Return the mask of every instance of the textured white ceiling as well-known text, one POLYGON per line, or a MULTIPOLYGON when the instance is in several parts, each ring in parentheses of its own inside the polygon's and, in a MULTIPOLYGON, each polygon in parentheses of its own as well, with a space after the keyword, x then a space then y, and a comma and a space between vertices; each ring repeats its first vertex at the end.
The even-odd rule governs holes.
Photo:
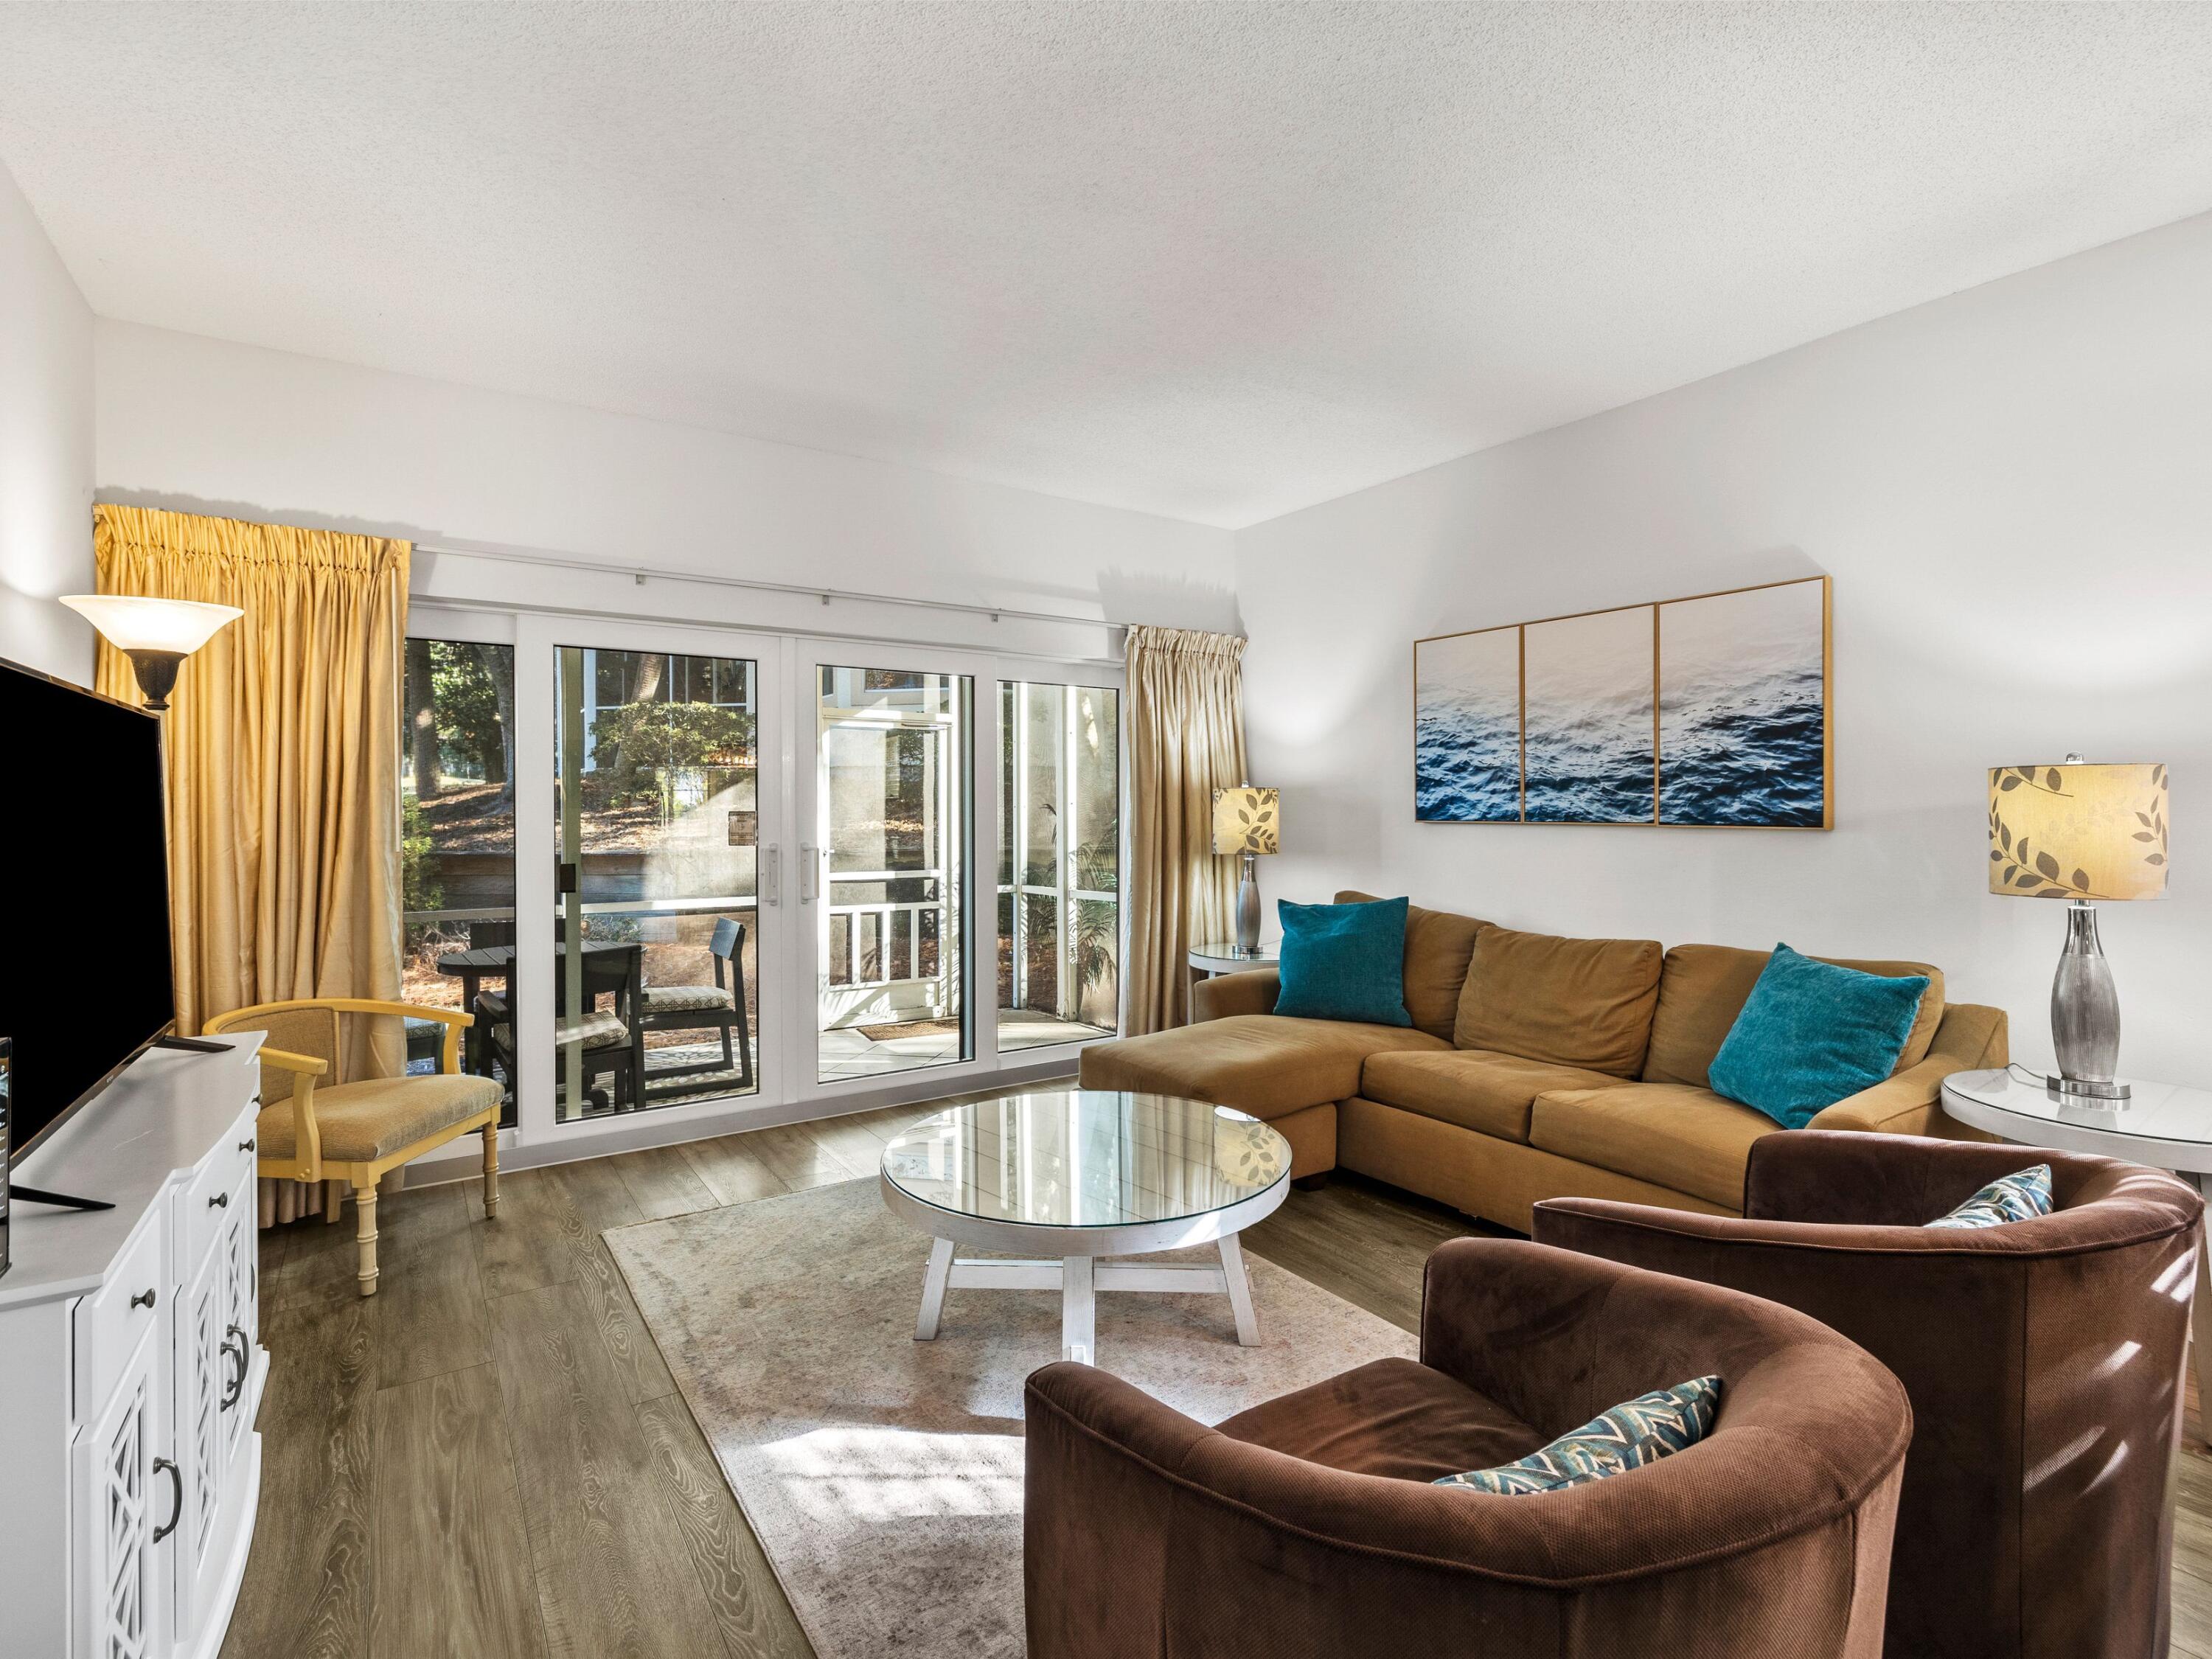
POLYGON ((2212 207, 2212 6, 1303 4, 12 4, 0 9, 0 149, 97 312, 125 319, 945 469, 1216 524, 1243 525, 1656 392, 1942 294, 2212 207))

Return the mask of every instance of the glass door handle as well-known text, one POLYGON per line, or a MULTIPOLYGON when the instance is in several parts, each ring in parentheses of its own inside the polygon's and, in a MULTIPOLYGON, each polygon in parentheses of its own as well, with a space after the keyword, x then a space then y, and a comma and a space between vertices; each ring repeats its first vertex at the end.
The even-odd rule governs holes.
POLYGON ((812 903, 817 896, 820 849, 814 846, 803 844, 801 848, 800 879, 800 896, 802 903, 812 903))
POLYGON ((765 903, 771 908, 781 907, 781 844, 770 844, 763 849, 765 856, 764 876, 758 884, 760 894, 765 903))

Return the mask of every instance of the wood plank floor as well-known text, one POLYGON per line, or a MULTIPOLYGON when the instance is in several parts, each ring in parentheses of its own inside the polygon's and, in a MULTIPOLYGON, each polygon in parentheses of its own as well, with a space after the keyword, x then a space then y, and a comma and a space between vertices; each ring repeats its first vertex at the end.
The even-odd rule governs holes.
MULTIPOLYGON (((805 1658, 811 1651, 641 1321, 599 1233, 611 1227, 873 1174, 884 1140, 942 1101, 504 1175, 500 1220, 486 1226, 474 1182, 401 1192, 380 1206, 383 1272, 376 1297, 355 1294, 351 1214, 333 1226, 315 1218, 262 1235, 263 1334, 273 1363, 258 1424, 265 1439, 261 1516, 224 1659, 521 1659, 805 1658)), ((1279 1212, 1243 1235, 1249 1249, 1408 1330, 1418 1326, 1421 1264, 1437 1243, 1478 1229, 1462 1216, 1378 1184, 1340 1174, 1322 1191, 1293 1191, 1279 1212)), ((2212 1459, 2197 1438, 2193 1382, 2188 1435, 2178 1472, 2173 1652, 2185 1659, 2212 1659, 2212 1459)))

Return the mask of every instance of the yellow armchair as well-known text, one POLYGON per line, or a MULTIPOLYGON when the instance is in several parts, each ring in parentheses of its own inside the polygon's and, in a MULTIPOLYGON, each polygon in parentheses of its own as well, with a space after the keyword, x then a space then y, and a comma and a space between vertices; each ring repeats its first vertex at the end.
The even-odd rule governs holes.
POLYGON ((441 1007, 367 999, 325 998, 275 1002, 243 1008, 208 1019, 202 1029, 209 1036, 253 1030, 264 1032, 262 1109, 257 1121, 257 1168, 262 1177, 325 1182, 325 1218, 334 1224, 343 1193, 350 1187, 357 1210, 357 1286, 362 1296, 374 1295, 378 1279, 376 1211, 377 1184, 386 1173, 470 1132, 481 1132, 486 1218, 497 1213, 497 1132, 504 1091, 495 1080, 459 1073, 459 1033, 473 1022, 470 1013, 441 1007), (445 1026, 437 1074, 325 1082, 342 1067, 342 1015, 434 1019, 445 1026))

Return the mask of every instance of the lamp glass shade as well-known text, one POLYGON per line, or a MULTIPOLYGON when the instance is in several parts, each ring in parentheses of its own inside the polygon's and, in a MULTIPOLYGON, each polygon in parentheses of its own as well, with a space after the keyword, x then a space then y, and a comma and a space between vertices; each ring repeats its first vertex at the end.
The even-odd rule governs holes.
POLYGON ((2167 863, 2167 774, 2164 764, 2096 764, 2077 763, 1996 768, 1989 772, 1990 891, 2008 896, 2121 901, 2158 897, 2165 888, 2167 863))
POLYGON ((1213 810, 1213 848, 1216 854, 1276 854, 1279 850, 1279 790, 1259 787, 1245 785, 1215 791, 1213 810))
POLYGON ((112 595, 62 596, 60 602, 84 616, 116 648, 126 652, 152 652, 185 656, 198 651, 220 629, 245 614, 239 607, 153 597, 112 595))

